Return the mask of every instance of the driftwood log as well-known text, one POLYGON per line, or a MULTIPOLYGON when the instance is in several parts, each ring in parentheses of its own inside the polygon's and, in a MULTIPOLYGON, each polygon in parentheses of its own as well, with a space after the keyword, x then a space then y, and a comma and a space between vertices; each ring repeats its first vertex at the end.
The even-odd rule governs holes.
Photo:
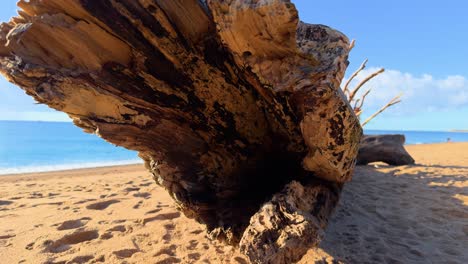
POLYGON ((415 160, 411 156, 404 148, 405 136, 400 134, 396 134, 394 135, 366 135, 362 138, 358 154, 357 163, 359 165, 366 165, 372 162, 383 162, 388 164, 397 166, 414 164, 415 160))
POLYGON ((310 246, 316 245, 331 213, 336 205, 342 185, 351 179, 362 131, 358 121, 340 89, 340 84, 348 63, 349 41, 344 35, 328 27, 300 22, 294 5, 288 0, 31 0, 19 2, 19 16, 0 26, 0 68, 3 75, 41 103, 68 114, 77 126, 112 143, 138 152, 157 182, 169 192, 184 214, 206 225, 211 235, 234 244, 240 243, 241 248, 255 263, 288 263, 299 259, 310 246))

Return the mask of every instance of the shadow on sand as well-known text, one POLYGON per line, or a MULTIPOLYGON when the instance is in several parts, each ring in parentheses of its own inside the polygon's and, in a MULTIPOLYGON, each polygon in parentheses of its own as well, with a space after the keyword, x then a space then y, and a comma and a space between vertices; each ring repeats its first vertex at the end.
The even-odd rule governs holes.
POLYGON ((323 258, 315 263, 422 263, 465 263, 468 259, 468 198, 468 167, 460 166, 433 166, 415 165, 401 167, 381 166, 378 170, 372 166, 365 166, 357 167, 353 181, 345 186, 339 208, 332 219, 320 248, 333 258, 323 258))

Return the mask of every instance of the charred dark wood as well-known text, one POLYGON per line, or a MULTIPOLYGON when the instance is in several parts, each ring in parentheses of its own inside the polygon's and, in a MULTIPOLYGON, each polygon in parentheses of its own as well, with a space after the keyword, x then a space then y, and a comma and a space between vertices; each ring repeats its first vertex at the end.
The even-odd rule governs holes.
MULTIPOLYGON (((357 119, 341 91, 340 84, 348 64, 349 40, 342 34, 326 26, 301 23, 293 3, 285 0, 250 1, 244 0, 209 1, 186 0, 31 0, 19 2, 19 16, 0 26, 0 68, 3 75, 41 103, 68 114, 77 126, 112 143, 138 152, 157 182, 170 193, 184 214, 206 224, 212 234, 236 244, 242 238, 245 229, 251 230, 253 215, 288 184, 306 175, 311 180, 321 179, 316 188, 327 182, 341 184, 351 179, 362 131, 357 119)), ((324 223, 335 205, 335 191, 322 187, 325 202, 315 203, 319 211, 306 209, 314 218, 320 213, 324 223)), ((310 195, 313 204, 318 196, 310 195)), ((314 234, 307 233, 311 240, 315 240, 314 234)), ((316 232, 325 227, 320 223, 316 232)))

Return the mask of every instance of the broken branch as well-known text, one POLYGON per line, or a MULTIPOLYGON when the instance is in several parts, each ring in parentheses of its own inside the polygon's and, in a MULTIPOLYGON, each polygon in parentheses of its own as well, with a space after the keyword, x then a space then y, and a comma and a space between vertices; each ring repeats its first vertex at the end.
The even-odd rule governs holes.
POLYGON ((395 97, 388 103, 379 110, 364 121, 361 126, 363 127, 373 119, 384 111, 388 108, 396 104, 401 102, 400 97, 401 99, 402 94, 399 95, 395 97))

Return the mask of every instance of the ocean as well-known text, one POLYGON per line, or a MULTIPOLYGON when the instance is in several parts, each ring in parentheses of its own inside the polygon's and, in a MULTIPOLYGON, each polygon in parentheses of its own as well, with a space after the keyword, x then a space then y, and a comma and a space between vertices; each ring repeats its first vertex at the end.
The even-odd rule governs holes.
POLYGON ((438 131, 407 131, 385 130, 365 130, 365 135, 376 134, 378 135, 383 134, 404 134, 406 139, 405 144, 418 144, 439 143, 443 143, 448 141, 453 142, 468 142, 468 132, 460 132, 438 131))
MULTIPOLYGON (((137 156, 136 152, 117 147, 103 140, 95 135, 85 133, 79 128, 70 123, 53 122, 0 121, 0 175, 20 173, 52 171, 70 169, 117 165, 133 164, 142 162, 137 156)), ((365 134, 404 134, 406 138, 406 144, 415 144, 447 142, 448 137, 453 142, 468 142, 468 133, 456 132, 401 131, 367 130, 365 134)))
POLYGON ((5 174, 32 172, 52 171, 70 169, 117 165, 133 164, 142 162, 138 157, 136 152, 130 151, 123 148, 114 146, 95 135, 85 133, 79 128, 70 123, 60 122, 34 122, 12 121, 0 121, 0 175, 5 174))

